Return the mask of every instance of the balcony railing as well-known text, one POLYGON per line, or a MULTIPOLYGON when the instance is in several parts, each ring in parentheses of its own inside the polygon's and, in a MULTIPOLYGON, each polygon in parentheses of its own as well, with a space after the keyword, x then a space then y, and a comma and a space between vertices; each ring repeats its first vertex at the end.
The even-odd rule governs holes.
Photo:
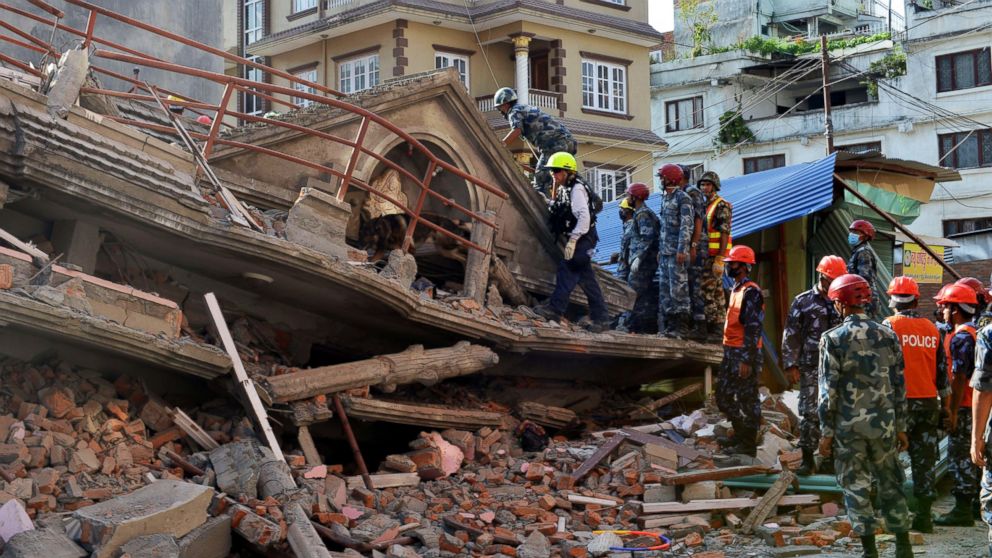
MULTIPOLYGON (((543 110, 548 110, 555 111, 559 110, 561 99, 560 93, 534 89, 530 89, 529 92, 528 104, 539 108, 543 110)), ((497 110, 493 102, 493 97, 491 96, 481 96, 476 98, 480 111, 485 112, 492 112, 497 110)))

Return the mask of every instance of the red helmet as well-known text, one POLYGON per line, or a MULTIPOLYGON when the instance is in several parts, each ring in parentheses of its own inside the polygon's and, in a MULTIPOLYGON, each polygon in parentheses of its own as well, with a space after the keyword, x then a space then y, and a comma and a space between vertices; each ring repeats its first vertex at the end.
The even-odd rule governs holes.
POLYGON ((965 285, 975 290, 977 297, 979 303, 984 303, 987 299, 986 291, 981 281, 976 278, 970 277, 965 277, 954 283, 957 285, 965 285))
POLYGON ((932 299, 939 305, 944 303, 943 298, 947 290, 952 284, 945 284, 939 289, 937 293, 932 299))
POLYGON ((977 295, 974 289, 966 285, 956 284, 950 284, 946 289, 943 294, 942 298, 940 302, 947 304, 953 303, 960 304, 977 305, 977 295))
POLYGON ((210 117, 206 115, 201 115, 196 118, 196 122, 208 126, 212 124, 212 121, 210 117))
POLYGON ((630 197, 643 201, 649 197, 649 189, 645 184, 637 182, 639 183, 634 183, 629 186, 626 192, 630 197))
POLYGON ((912 277, 904 276, 898 276, 893 278, 888 287, 887 294, 893 295, 919 297, 920 295, 920 291, 917 282, 912 277))
POLYGON ((816 271, 824 275, 832 280, 847 273, 847 268, 846 263, 841 257, 834 255, 827 255, 822 258, 817 266, 816 271))
POLYGON ((871 288, 865 279, 858 275, 854 274, 844 274, 833 281, 830 286, 828 292, 828 298, 849 306, 862 306, 871 300, 871 288))
POLYGON ((685 175, 682 169, 679 165, 670 163, 664 165, 659 169, 658 174, 663 186, 668 185, 679 185, 684 180, 685 175))
POLYGON ((744 245, 738 245, 731 248, 731 249, 727 257, 722 260, 725 262, 736 262, 754 265, 756 261, 755 253, 752 248, 744 245))
POLYGON ((873 239, 876 233, 875 227, 869 222, 865 220, 859 219, 852 222, 849 228, 850 231, 859 232, 865 235, 869 239, 873 239))

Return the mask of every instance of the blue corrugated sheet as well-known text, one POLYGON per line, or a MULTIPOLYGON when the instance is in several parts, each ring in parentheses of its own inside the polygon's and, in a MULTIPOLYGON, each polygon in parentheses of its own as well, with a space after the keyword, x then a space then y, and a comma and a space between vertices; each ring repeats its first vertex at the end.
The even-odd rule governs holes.
MULTIPOLYGON (((833 176, 836 153, 823 159, 731 178, 723 179, 720 195, 733 204, 733 216, 732 235, 737 238, 810 214, 828 207, 833 203, 833 176)), ((622 229, 618 213, 618 200, 605 205, 597 220, 597 227, 600 238, 596 258, 606 269, 613 270, 615 265, 607 265, 610 255, 619 251, 622 229)), ((660 206, 660 192, 654 192, 648 200, 649 207, 657 211, 660 206)))

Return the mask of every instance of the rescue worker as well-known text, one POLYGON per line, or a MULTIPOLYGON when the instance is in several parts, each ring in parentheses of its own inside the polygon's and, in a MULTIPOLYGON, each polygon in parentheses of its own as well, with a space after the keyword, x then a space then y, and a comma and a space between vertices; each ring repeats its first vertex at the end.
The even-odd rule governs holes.
POLYGON ((976 329, 981 329, 992 322, 992 312, 989 311, 989 294, 980 280, 972 277, 966 277, 956 281, 956 284, 969 286, 975 290, 978 304, 978 314, 975 323, 976 329))
POLYGON ((989 441, 992 429, 989 424, 990 411, 992 411, 992 324, 979 330, 976 347, 975 369, 969 385, 974 389, 972 413, 973 428, 971 433, 970 456, 975 465, 983 468, 982 474, 980 498, 981 506, 981 517, 988 527, 989 555, 992 556, 992 476, 989 441))
POLYGON ((906 394, 903 373, 903 356, 896 335, 891 329, 869 319, 864 310, 872 295, 868 282, 859 275, 845 274, 832 281, 828 292, 843 320, 842 324, 824 333, 820 340, 819 392, 819 414, 822 437, 819 445, 820 455, 833 456, 837 480, 843 491, 845 506, 855 534, 861 537, 864 557, 878 558, 875 540, 876 519, 869 493, 873 479, 877 482, 878 496, 888 529, 896 535, 896 558, 913 557, 909 539, 910 520, 905 496, 902 490, 905 475, 897 457, 908 445, 906 430, 906 394))
POLYGON ((953 328, 945 338, 944 349, 951 375, 951 392, 949 408, 949 433, 948 454, 949 470, 954 481, 952 492, 955 498, 955 504, 951 511, 937 518, 935 524, 943 526, 974 526, 974 505, 980 489, 979 471, 972 461, 970 454, 972 423, 972 391, 969 384, 975 365, 975 349, 977 333, 973 321, 977 306, 976 292, 968 285, 952 284, 945 291, 942 298, 945 322, 953 328))
POLYGON ((661 222, 660 234, 658 327, 660 335, 684 340, 689 330, 690 306, 688 287, 688 272, 689 254, 693 221, 691 199, 680 187, 685 175, 677 164, 665 164, 657 171, 663 190, 659 215, 661 222))
POLYGON ((703 253, 702 273, 700 284, 708 337, 706 341, 715 343, 721 340, 726 307, 726 295, 723 287, 724 265, 723 258, 727 256, 732 246, 731 235, 732 205, 719 196, 720 179, 717 173, 707 170, 696 184, 707 198, 705 221, 706 232, 705 239, 706 249, 703 253))
POLYGON ((594 332, 601 332, 608 328, 608 312, 601 289, 596 279, 591 261, 598 239, 594 212, 591 207, 589 187, 578 177, 576 161, 570 153, 560 152, 552 155, 548 161, 548 167, 551 171, 555 190, 551 210, 551 216, 552 222, 552 231, 563 231, 567 236, 563 259, 558 264, 555 289, 547 302, 534 308, 534 312, 549 320, 558 321, 567 309, 569 298, 576 285, 581 287, 587 298, 592 322, 588 329, 594 332))
POLYGON ((919 315, 917 310, 920 294, 918 285, 912 277, 898 276, 890 282, 887 292, 890 296, 889 306, 897 312, 882 322, 895 332, 903 353, 907 408, 906 431, 909 443, 909 452, 917 510, 911 529, 927 533, 933 533, 932 505, 935 498, 935 471, 939 453, 939 439, 938 428, 941 416, 941 398, 948 407, 950 390, 940 332, 930 320, 919 315))
POLYGON ((874 318, 876 309, 875 302, 879 298, 875 289, 875 283, 879 258, 871 246, 870 241, 876 236, 876 228, 866 220, 859 219, 852 222, 849 227, 849 243, 852 248, 852 253, 847 266, 850 273, 863 277, 868 283, 872 291, 872 301, 868 303, 864 309, 869 318, 874 318))
POLYGON ((633 183, 628 187, 625 201, 634 206, 634 214, 628 225, 625 225, 623 242, 627 241, 626 259, 618 273, 636 294, 634 306, 630 312, 625 312, 617 329, 626 332, 643 333, 650 329, 650 322, 654 320, 657 303, 653 296, 652 282, 657 268, 660 221, 657 215, 648 206, 646 202, 650 192, 644 183, 633 183))
POLYGON ((551 168, 547 166, 550 157, 557 152, 566 152, 574 156, 577 151, 577 144, 569 130, 564 124, 533 106, 518 103, 518 98, 514 90, 508 87, 502 87, 494 95, 494 105, 509 122, 511 130, 502 140, 504 145, 509 145, 521 136, 537 150, 538 156, 534 174, 534 187, 547 197, 552 184, 551 168))
POLYGON ((756 455, 758 430, 760 426, 761 411, 758 393, 758 381, 761 372, 762 358, 762 325, 764 317, 764 306, 763 295, 759 286, 748 278, 756 260, 754 251, 750 247, 741 245, 733 248, 724 260, 728 275, 733 281, 725 322, 723 340, 723 358, 714 388, 717 406, 733 425, 734 434, 728 452, 752 457, 756 455))
POLYGON ((687 166, 679 165, 683 172, 682 189, 688 194, 691 201, 693 213, 693 225, 690 243, 688 270, 688 288, 693 326, 690 337, 696 340, 704 340, 707 335, 705 320, 705 302, 701 295, 701 284, 704 254, 706 250, 706 243, 701 243, 702 231, 704 225, 707 201, 705 196, 696 184, 690 183, 690 172, 687 166))
POLYGON ((817 281, 811 289, 796 296, 791 306, 783 335, 782 358, 787 380, 792 384, 800 383, 799 403, 800 427, 799 446, 802 452, 802 464, 796 473, 803 476, 813 474, 816 468, 814 456, 820 438, 819 421, 817 413, 819 346, 820 338, 824 332, 840 324, 840 316, 827 295, 830 284, 836 278, 847 273, 846 263, 839 256, 829 255, 821 259, 816 269, 818 276, 817 281))

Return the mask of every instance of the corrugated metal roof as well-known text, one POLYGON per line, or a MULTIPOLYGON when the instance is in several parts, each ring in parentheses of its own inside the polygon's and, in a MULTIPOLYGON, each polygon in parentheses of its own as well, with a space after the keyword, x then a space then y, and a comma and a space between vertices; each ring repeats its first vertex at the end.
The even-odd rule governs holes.
MULTIPOLYGON (((828 207, 833 203, 833 176, 836 153, 817 161, 798 164, 722 180, 721 196, 733 204, 733 216, 732 235, 737 238, 810 214, 828 207)), ((607 264, 611 254, 619 251, 622 229, 617 208, 619 200, 606 204, 598 218, 597 227, 600 238, 596 260, 607 264)), ((660 192, 654 192, 648 200, 649 206, 657 211, 660 206, 660 192)), ((612 270, 616 266, 604 265, 608 269, 612 270)))

